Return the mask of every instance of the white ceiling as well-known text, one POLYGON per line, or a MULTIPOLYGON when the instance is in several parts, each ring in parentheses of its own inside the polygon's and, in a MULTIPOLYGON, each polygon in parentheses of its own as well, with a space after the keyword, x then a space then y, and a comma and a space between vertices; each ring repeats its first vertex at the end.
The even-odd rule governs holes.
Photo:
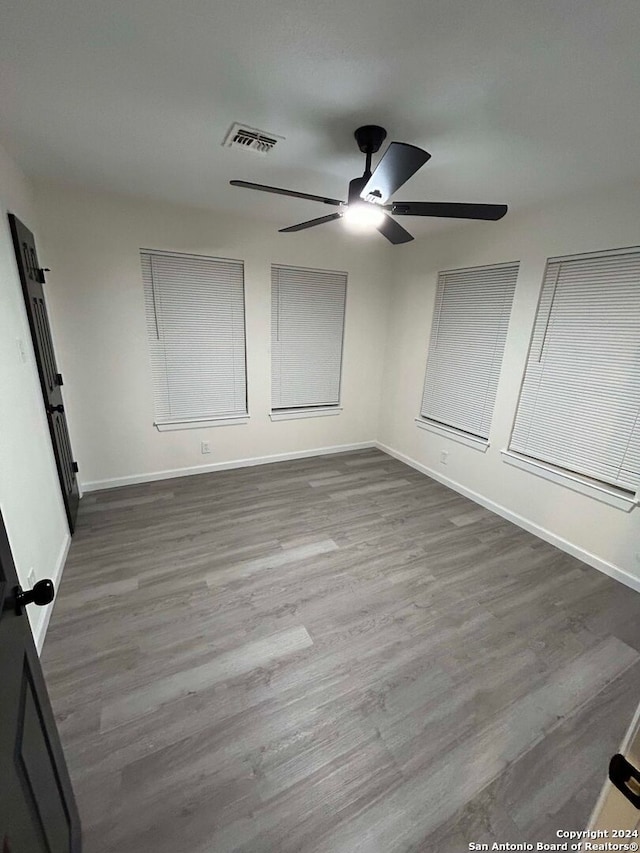
MULTIPOLYGON (((509 203, 512 209, 555 196, 638 178, 640 127, 640 0, 252 0, 4 0, 0 17, 0 138, 28 174, 207 207, 235 209, 289 224, 328 212, 320 205, 228 187, 232 177, 344 198, 348 180, 362 172, 363 160, 351 135, 363 123, 384 124, 391 138, 426 147, 433 159, 399 192, 400 198, 509 203), (220 143, 234 120, 287 137, 267 159, 226 149, 220 143)), ((415 234, 426 229, 428 221, 402 220, 415 234)))

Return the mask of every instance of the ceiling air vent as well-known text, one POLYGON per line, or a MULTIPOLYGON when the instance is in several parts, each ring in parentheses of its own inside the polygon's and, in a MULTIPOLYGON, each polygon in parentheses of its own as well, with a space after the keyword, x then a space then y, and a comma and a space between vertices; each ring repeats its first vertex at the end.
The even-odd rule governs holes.
POLYGON ((285 138, 258 129, 249 127, 235 122, 230 129, 223 142, 223 146, 231 148, 238 148, 258 154, 265 155, 272 151, 278 142, 285 138))

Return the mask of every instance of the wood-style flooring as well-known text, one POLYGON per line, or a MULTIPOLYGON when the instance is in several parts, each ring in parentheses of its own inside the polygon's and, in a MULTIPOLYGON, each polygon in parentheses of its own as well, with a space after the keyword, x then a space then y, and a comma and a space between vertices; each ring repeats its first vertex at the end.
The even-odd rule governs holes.
POLYGON ((163 481, 89 494, 82 500, 78 524, 44 649, 43 664, 83 820, 85 853, 398 853, 458 853, 474 842, 556 841, 556 829, 584 829, 607 769, 640 698, 640 595, 377 450, 369 450, 163 481))

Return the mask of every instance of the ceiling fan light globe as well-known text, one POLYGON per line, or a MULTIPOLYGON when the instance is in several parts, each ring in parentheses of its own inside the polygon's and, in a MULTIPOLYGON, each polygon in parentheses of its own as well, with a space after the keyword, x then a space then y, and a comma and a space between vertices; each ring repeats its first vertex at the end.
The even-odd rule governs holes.
POLYGON ((347 207, 343 215, 343 220, 348 228, 355 231, 370 231, 376 229, 383 223, 385 214, 374 205, 366 202, 354 202, 347 207))

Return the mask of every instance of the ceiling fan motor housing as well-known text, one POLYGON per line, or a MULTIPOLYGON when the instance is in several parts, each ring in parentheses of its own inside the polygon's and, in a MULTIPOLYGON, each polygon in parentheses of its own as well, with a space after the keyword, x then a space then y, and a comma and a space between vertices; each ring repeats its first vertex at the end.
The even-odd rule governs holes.
POLYGON ((372 125, 367 125, 359 128, 354 132, 354 136, 358 145, 359 149, 362 153, 369 154, 376 153, 380 148, 387 135, 386 130, 380 126, 372 125))

